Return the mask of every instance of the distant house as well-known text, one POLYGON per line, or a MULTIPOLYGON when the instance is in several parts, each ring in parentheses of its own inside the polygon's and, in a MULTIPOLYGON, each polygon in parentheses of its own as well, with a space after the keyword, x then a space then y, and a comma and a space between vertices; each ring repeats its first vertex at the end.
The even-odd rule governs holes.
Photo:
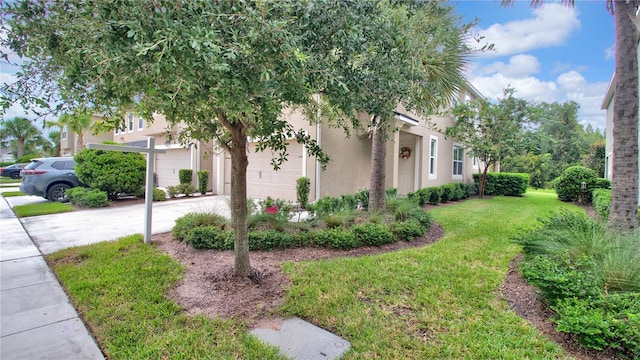
MULTIPOLYGON (((601 105, 601 109, 606 110, 606 118, 605 139, 606 143, 605 148, 605 173, 600 175, 610 180, 612 179, 613 169, 613 163, 615 160, 613 156, 613 131, 614 101, 615 73, 611 79, 601 105)), ((639 129, 639 139, 640 137, 640 116, 638 117, 639 129)), ((640 206, 640 195, 639 193, 638 203, 640 206)), ((639 171, 639 187, 640 185, 640 169, 639 171)), ((640 145, 639 147, 639 159, 640 157, 640 145)))
MULTIPOLYGON (((296 179, 307 176, 311 182, 310 202, 327 195, 334 196, 353 193, 369 187, 371 168, 371 140, 366 134, 347 138, 342 130, 330 127, 326 124, 310 125, 299 112, 286 112, 282 115, 297 129, 304 129, 332 159, 324 171, 314 158, 308 155, 305 147, 293 139, 288 144, 288 160, 275 172, 270 161, 275 155, 268 150, 261 152, 256 151, 256 142, 249 142, 247 178, 247 195, 251 198, 278 198, 296 201, 296 179)), ((433 116, 427 119, 406 111, 400 105, 396 112, 396 129, 387 145, 386 174, 386 187, 398 188, 398 194, 402 196, 421 188, 455 182, 473 182, 472 174, 478 171, 479 165, 477 159, 470 157, 465 147, 437 130, 452 125, 454 120, 451 116, 433 116)), ((209 188, 218 194, 230 194, 231 184, 231 157, 227 152, 215 152, 206 157, 205 152, 214 149, 213 143, 184 146, 172 140, 179 131, 179 125, 169 127, 163 115, 157 115, 151 123, 133 114, 127 114, 123 128, 96 137, 86 136, 85 143, 108 140, 131 145, 146 146, 147 136, 156 137, 156 147, 167 150, 165 154, 156 154, 155 163, 159 186, 164 187, 178 184, 178 173, 179 169, 208 170, 210 174, 209 188)), ((468 83, 457 95, 454 104, 480 98, 480 93, 468 83)), ((68 138, 63 143, 63 154, 74 154, 72 134, 64 134, 68 138)), ((358 117, 365 125, 371 115, 362 114, 358 117)))
POLYGON ((7 147, 4 147, 0 148, 0 162, 13 162, 16 160, 13 154, 11 149, 7 147))

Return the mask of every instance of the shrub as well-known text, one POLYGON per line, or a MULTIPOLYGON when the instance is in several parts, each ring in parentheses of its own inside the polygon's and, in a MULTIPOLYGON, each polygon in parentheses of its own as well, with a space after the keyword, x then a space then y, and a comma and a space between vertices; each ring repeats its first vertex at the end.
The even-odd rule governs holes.
POLYGON ((274 230, 268 230, 264 231, 253 231, 249 233, 249 250, 269 250, 278 248, 282 249, 290 247, 292 242, 292 236, 286 233, 274 230))
POLYGON ((104 207, 108 206, 110 203, 108 200, 106 192, 95 189, 89 189, 82 187, 74 187, 66 190, 66 194, 70 202, 75 205, 81 207, 89 207, 93 208, 104 207))
POLYGON ((605 178, 597 178, 594 186, 597 189, 611 189, 611 181, 605 178))
POLYGON ((184 242, 196 249, 233 250, 234 242, 234 236, 232 231, 222 230, 217 226, 200 226, 190 230, 186 235, 184 242))
POLYGON ((467 184, 463 184, 463 188, 464 192, 465 193, 464 198, 467 198, 472 197, 477 195, 477 184, 473 183, 465 183, 467 184))
POLYGON ((453 183, 453 188, 452 199, 450 200, 456 201, 460 200, 464 198, 463 184, 461 183, 453 183))
POLYGON ((387 227, 379 224, 369 223, 364 223, 362 224, 354 225, 351 229, 355 237, 358 244, 369 246, 379 246, 390 243, 394 242, 394 237, 393 233, 388 230, 387 227))
POLYGON ((163 190, 158 188, 154 188, 153 191, 153 198, 152 196, 153 201, 165 201, 166 199, 166 194, 163 190))
POLYGON ((185 194, 187 196, 191 196, 196 192, 196 188, 192 185, 189 183, 184 183, 179 185, 178 184, 178 189, 179 193, 185 194))
POLYGON ((76 164, 75 171, 80 181, 93 189, 97 189, 106 192, 109 200, 115 200, 119 194, 138 194, 144 186, 146 164, 144 156, 139 153, 84 149, 79 152, 74 157, 76 164))
POLYGON ((317 245, 330 248, 336 249, 340 249, 344 250, 356 248, 360 245, 357 240, 355 236, 352 231, 341 229, 335 228, 337 229, 329 229, 321 231, 315 233, 315 240, 317 245))
POLYGON ((180 169, 179 172, 179 181, 181 185, 184 184, 190 184, 192 183, 193 175, 193 170, 189 169, 180 169))
POLYGON ((206 170, 202 170, 197 172, 198 182, 198 191, 203 195, 205 195, 207 191, 208 182, 209 176, 209 172, 206 170))
POLYGON ((397 239, 400 239, 406 241, 412 241, 415 237, 424 235, 426 229, 421 224, 414 220, 410 221, 400 222, 395 222, 389 225, 389 229, 397 239))
POLYGON ((592 199, 594 208, 597 214, 603 219, 608 219, 609 215, 610 206, 611 200, 611 191, 606 189, 595 189, 592 193, 592 199))
MULTIPOLYGON (((529 175, 525 173, 487 173, 484 195, 507 196, 522 196, 527 190, 529 182, 529 175)), ((481 174, 475 173, 473 175, 475 185, 478 186, 481 178, 481 174)))
POLYGON ((414 221, 420 224, 425 230, 425 231, 429 229, 431 226, 432 222, 432 218, 431 214, 424 210, 420 208, 415 208, 417 209, 414 209, 410 212, 408 220, 410 221, 414 221))
POLYGON ((182 241, 184 241, 190 230, 200 227, 207 226, 214 226, 220 229, 224 229, 227 224, 227 219, 219 215, 212 213, 189 213, 176 220, 176 223, 172 230, 172 234, 175 239, 182 241))
POLYGON ((310 179, 307 177, 301 177, 296 180, 296 192, 297 200, 301 208, 305 208, 308 202, 310 190, 310 179))
MULTIPOLYGON (((416 203, 409 199, 401 199, 398 203, 394 211, 394 219, 397 221, 404 221, 408 220, 411 214, 414 210, 418 209, 417 203, 416 203)), ((388 207, 387 211, 392 211, 388 207)))
POLYGON ((441 202, 445 203, 453 199, 455 188, 454 184, 450 183, 451 184, 447 184, 440 186, 441 191, 442 189, 441 198, 441 202))
POLYGON ((555 180, 555 186, 558 197, 561 201, 568 202, 576 202, 582 194, 585 203, 590 203, 592 199, 592 192, 595 186, 597 177, 594 170, 581 166, 572 166, 563 171, 560 177, 555 180), (581 185, 584 181, 586 185, 586 189, 582 189, 581 185))
POLYGON ((176 195, 180 194, 180 190, 178 186, 168 186, 167 188, 167 192, 170 198, 175 198, 176 196, 176 195))
POLYGON ((441 200, 443 191, 441 187, 431 187, 430 190, 429 204, 434 205, 440 204, 441 200))

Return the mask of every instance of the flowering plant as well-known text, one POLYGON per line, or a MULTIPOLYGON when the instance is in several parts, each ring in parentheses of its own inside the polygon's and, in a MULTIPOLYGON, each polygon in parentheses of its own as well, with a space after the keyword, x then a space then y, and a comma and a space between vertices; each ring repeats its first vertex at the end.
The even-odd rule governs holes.
POLYGON ((400 153, 399 155, 402 159, 406 159, 410 158, 411 154, 411 149, 408 147, 403 147, 400 149, 400 153))

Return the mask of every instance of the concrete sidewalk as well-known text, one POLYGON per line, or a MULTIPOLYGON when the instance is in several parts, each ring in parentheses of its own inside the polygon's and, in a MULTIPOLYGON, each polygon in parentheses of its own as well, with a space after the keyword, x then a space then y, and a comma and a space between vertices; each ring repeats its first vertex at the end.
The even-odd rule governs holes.
MULTIPOLYGON (((104 359, 102 353, 44 260, 43 256, 61 249, 108 240, 114 240, 120 237, 144 232, 144 204, 78 211, 67 213, 24 218, 21 222, 13 213, 11 206, 47 201, 33 196, 0 198, 0 358, 4 360, 13 359, 104 359)), ((152 234, 170 231, 178 218, 189 212, 212 211, 228 217, 229 213, 228 201, 224 197, 209 196, 177 201, 157 202, 153 204, 152 234)), ((1 191, 11 191, 4 187, 1 191)))

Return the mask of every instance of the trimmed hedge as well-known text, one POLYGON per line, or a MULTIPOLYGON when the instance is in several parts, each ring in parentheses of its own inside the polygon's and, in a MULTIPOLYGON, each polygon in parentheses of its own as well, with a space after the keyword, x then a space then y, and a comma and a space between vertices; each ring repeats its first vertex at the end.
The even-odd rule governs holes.
POLYGON ((89 149, 85 148, 76 154, 74 158, 76 164, 75 171, 80 181, 93 189, 97 189, 107 193, 108 199, 113 200, 117 199, 118 195, 123 193, 128 194, 139 194, 144 192, 146 161, 143 155, 139 153, 130 152, 108 151, 89 149))
POLYGON ((189 169, 180 169, 179 172, 179 180, 180 184, 190 184, 192 183, 193 175, 193 170, 189 169))
MULTIPOLYGON (((530 179, 528 174, 524 173, 487 173, 484 195, 505 196, 515 196, 520 197, 526 192, 530 179)), ((478 185, 482 175, 475 173, 473 177, 475 184, 478 185)))
POLYGON ((597 176, 594 170, 581 166, 571 166, 563 171, 560 177, 554 180, 555 188, 559 199, 564 202, 574 202, 579 200, 581 193, 585 203, 591 203, 592 197, 592 192, 595 188, 597 176), (583 181, 586 185, 586 189, 584 190, 580 187, 583 181))
POLYGON ((108 200, 106 192, 95 189, 90 189, 82 187, 76 187, 65 190, 65 192, 70 202, 74 205, 81 207, 89 207, 93 208, 104 207, 108 206, 110 203, 108 200))
POLYGON ((605 189, 597 189, 592 192, 592 197, 593 205, 597 214, 603 219, 608 219, 609 215, 610 206, 611 200, 611 190, 605 189))
POLYGON ((207 188, 209 176, 209 172, 206 170, 202 170, 197 172, 198 182, 198 191, 203 195, 205 195, 207 191, 207 188))

